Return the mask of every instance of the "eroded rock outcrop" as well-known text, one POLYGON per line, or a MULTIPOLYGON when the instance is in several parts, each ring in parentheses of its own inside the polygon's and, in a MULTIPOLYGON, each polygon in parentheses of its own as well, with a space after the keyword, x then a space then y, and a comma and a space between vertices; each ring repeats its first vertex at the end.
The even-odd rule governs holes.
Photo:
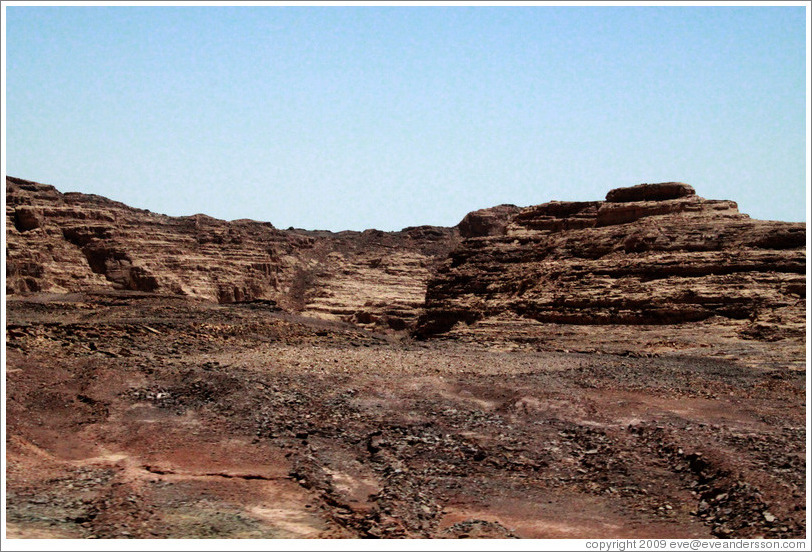
POLYGON ((406 228, 398 232, 385 232, 377 230, 333 232, 299 232, 314 239, 313 247, 298 253, 299 260, 293 280, 291 296, 304 314, 322 318, 343 320, 356 324, 387 329, 402 330, 413 327, 422 310, 427 282, 433 272, 460 240, 456 228, 422 226, 406 228))
POLYGON ((465 238, 497 235, 504 235, 507 230, 507 226, 511 216, 522 210, 514 205, 504 204, 495 207, 473 211, 467 214, 458 225, 460 235, 465 238))
POLYGON ((803 332, 805 309, 805 224, 754 220, 739 212, 734 201, 707 200, 696 195, 692 187, 681 183, 662 183, 610 190, 606 201, 578 202, 553 202, 523 209, 512 216, 503 235, 469 237, 455 250, 428 285, 425 314, 421 317, 416 334, 423 337, 443 333, 461 325, 476 330, 477 322, 502 318, 515 327, 517 318, 538 323, 591 324, 668 324, 703 320, 713 317, 750 321, 749 330, 770 316, 794 335, 803 332))
POLYGON ((229 223, 201 215, 186 217, 171 217, 133 208, 99 196, 76 193, 61 193, 51 186, 14 178, 6 178, 7 217, 7 294, 34 291, 67 292, 106 288, 178 294, 224 302, 255 298, 272 298, 279 289, 276 271, 282 267, 278 260, 287 247, 294 246, 269 224, 246 221, 229 223))
POLYGON ((606 201, 554 202, 523 208, 506 204, 469 213, 456 228, 421 226, 397 231, 334 232, 275 229, 270 223, 248 220, 224 221, 203 215, 171 217, 137 209, 99 196, 60 192, 52 186, 7 177, 7 293, 66 292, 114 289, 182 295, 223 303, 260 300, 291 312, 396 330, 411 329, 420 317, 416 335, 426 337, 458 328, 506 328, 508 333, 539 335, 538 324, 674 324, 714 318, 746 321, 739 334, 766 340, 803 334, 805 310, 805 224, 754 220, 740 213, 734 201, 703 199, 684 183, 646 184, 609 191, 606 201))
POLYGON ((687 184, 679 182, 664 182, 662 183, 645 183, 634 186, 618 188, 611 190, 607 193, 606 200, 607 203, 633 202, 644 201, 661 201, 681 198, 695 195, 695 189, 691 186, 687 184))
POLYGON ((77 193, 61 193, 52 186, 6 177, 7 294, 44 291, 58 293, 112 289, 182 295, 223 303, 261 300, 277 304, 282 309, 317 316, 399 329, 413 325, 422 307, 426 283, 437 262, 445 258, 457 240, 457 229, 433 227, 408 228, 398 232, 328 232, 275 229, 271 223, 248 220, 224 221, 200 214, 186 217, 172 217, 130 207, 99 196, 77 193))

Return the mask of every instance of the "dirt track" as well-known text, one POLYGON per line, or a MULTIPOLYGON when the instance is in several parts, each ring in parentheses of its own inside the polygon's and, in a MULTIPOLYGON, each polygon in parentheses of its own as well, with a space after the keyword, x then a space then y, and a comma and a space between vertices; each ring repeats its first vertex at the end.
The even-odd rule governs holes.
POLYGON ((7 301, 7 512, 9 537, 257 538, 428 537, 436 538, 805 537, 805 375, 803 367, 780 366, 755 356, 740 359, 671 349, 652 356, 565 352, 512 343, 420 342, 277 313, 261 303, 225 306, 143 294, 39 296, 7 301))

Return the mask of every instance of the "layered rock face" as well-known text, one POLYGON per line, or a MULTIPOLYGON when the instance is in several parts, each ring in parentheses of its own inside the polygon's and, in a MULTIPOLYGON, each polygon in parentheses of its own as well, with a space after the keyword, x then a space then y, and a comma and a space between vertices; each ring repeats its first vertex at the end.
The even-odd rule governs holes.
POLYGON ((333 233, 275 229, 270 223, 245 220, 227 222, 203 215, 171 217, 133 208, 99 196, 76 193, 61 193, 52 186, 6 177, 7 294, 43 291, 59 293, 113 289, 183 295, 223 303, 264 300, 290 311, 402 329, 414 323, 422 305, 427 280, 438 259, 444 259, 458 238, 455 228, 418 227, 390 233, 374 231, 333 233))
POLYGON ((346 231, 337 233, 294 231, 298 234, 314 239, 312 247, 298 252, 299 259, 290 288, 294 306, 304 314, 321 318, 347 321, 358 325, 401 330, 413 327, 422 310, 427 282, 433 272, 460 240, 456 228, 421 226, 407 228, 397 232, 367 230, 362 232, 346 231))
POLYGON ((428 284, 425 313, 420 319, 416 335, 425 337, 446 332, 453 328, 501 319, 506 327, 521 327, 516 321, 568 324, 670 324, 715 318, 751 320, 751 331, 759 331, 757 321, 771 319, 773 328, 783 325, 803 334, 805 310, 805 224, 754 220, 739 212, 735 202, 703 199, 687 184, 668 182, 611 190, 604 201, 580 202, 554 202, 526 208, 510 215, 503 234, 468 237, 451 255, 428 284))
POLYGON ((288 240, 270 224, 247 221, 228 223, 202 215, 186 217, 170 217, 132 208, 99 196, 58 192, 55 187, 8 177, 6 181, 7 207, 7 294, 34 291, 67 292, 106 288, 178 294, 224 302, 274 297, 279 289, 279 273, 283 266, 282 258, 288 250, 306 245, 288 240))
POLYGON ((275 229, 270 223, 242 220, 228 222, 206 216, 172 217, 135 209, 99 196, 58 192, 53 186, 7 177, 7 294, 44 291, 58 293, 112 289, 180 295, 223 303, 261 300, 291 312, 383 328, 410 329, 418 322, 416 334, 424 338, 456 328, 538 335, 540 323, 579 325, 673 324, 717 318, 750 321, 745 331, 764 340, 803 333, 805 310, 805 224, 754 220, 740 213, 733 201, 703 199, 683 183, 647 184, 610 191, 605 201, 549 203, 525 208, 503 205, 469 213, 456 228, 417 226, 397 232, 334 232, 275 229))

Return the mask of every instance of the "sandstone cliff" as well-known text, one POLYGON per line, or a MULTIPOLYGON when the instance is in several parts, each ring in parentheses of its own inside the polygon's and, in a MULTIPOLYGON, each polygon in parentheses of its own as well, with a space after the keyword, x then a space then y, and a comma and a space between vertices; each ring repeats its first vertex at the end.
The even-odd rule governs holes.
POLYGON ((322 318, 342 320, 356 324, 401 330, 413 327, 423 307, 427 282, 430 276, 459 240, 456 228, 421 226, 407 228, 397 232, 385 232, 377 230, 332 232, 293 231, 292 235, 308 237, 313 240, 312 247, 297 252, 298 259, 289 294, 295 308, 304 314, 322 318))
POLYGON ((498 333, 536 340, 547 331, 539 324, 561 324, 570 326, 672 324, 720 319, 745 321, 739 335, 768 339, 803 335, 805 327, 805 224, 754 220, 739 212, 734 201, 701 199, 686 183, 649 184, 609 191, 606 201, 548 203, 525 208, 503 205, 470 213, 454 228, 416 226, 397 232, 336 232, 275 229, 270 223, 245 220, 227 222, 203 215, 171 217, 133 208, 99 196, 60 192, 48 185, 6 177, 7 293, 92 291, 116 289, 179 295, 222 303, 254 301, 307 315, 397 330, 414 328, 419 338, 453 332, 498 333))
POLYGON ((223 303, 262 300, 293 312, 400 329, 413 324, 422 305, 427 280, 436 263, 445 257, 458 238, 455 228, 416 227, 397 232, 314 232, 276 229, 269 223, 249 220, 223 221, 201 214, 185 217, 172 217, 130 207, 99 196, 76 193, 61 193, 54 187, 7 176, 6 182, 7 294, 43 291, 59 293, 113 289, 180 295, 223 303))
POLYGON ((424 337, 464 328, 472 332, 501 324, 503 331, 527 332, 527 324, 549 323, 594 325, 667 324, 702 321, 713 317, 751 321, 745 331, 803 335, 805 310, 805 224, 754 220, 739 212, 733 201, 707 200, 696 195, 692 187, 681 183, 660 183, 611 190, 604 201, 578 202, 553 202, 522 209, 508 216, 503 232, 486 232, 466 238, 428 284, 425 313, 420 319, 416 335, 424 337))

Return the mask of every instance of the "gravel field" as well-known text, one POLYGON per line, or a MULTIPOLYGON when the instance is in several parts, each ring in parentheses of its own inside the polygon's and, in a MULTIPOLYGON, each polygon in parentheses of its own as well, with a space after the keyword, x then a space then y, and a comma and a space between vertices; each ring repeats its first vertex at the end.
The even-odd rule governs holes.
POLYGON ((696 325, 690 331, 663 327, 627 328, 625 338, 610 328, 584 329, 550 324, 538 340, 473 342, 459 331, 442 340, 415 341, 403 333, 378 334, 354 326, 286 315, 261 302, 218 306, 171 296, 120 292, 103 294, 31 295, 7 300, 7 529, 9 538, 610 538, 619 537, 706 538, 803 538, 805 534, 805 351, 803 339, 768 342, 742 338, 729 328, 696 325))

